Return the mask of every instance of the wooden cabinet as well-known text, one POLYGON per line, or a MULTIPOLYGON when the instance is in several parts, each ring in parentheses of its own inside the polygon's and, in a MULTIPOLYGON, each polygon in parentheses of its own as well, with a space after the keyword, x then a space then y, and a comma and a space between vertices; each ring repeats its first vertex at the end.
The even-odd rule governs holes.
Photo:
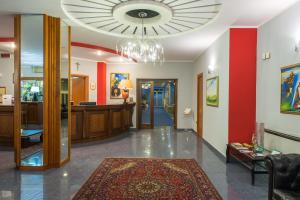
POLYGON ((93 140, 101 139, 117 135, 125 132, 129 130, 132 125, 132 120, 133 110, 135 106, 135 103, 128 104, 112 105, 88 106, 72 106, 72 142, 90 141, 93 140))
POLYGON ((13 146, 14 136, 14 107, 12 106, 0 105, 0 144, 2 145, 9 146, 13 146))

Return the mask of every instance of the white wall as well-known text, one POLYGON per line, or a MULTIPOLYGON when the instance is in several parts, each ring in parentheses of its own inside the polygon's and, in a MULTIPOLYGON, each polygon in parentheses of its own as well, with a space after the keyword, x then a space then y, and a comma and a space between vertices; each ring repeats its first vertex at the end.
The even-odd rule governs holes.
MULTIPOLYGON (((110 79, 110 73, 115 73, 119 72, 126 73, 130 73, 130 78, 132 81, 134 88, 129 95, 136 101, 136 79, 145 79, 149 78, 166 79, 178 79, 178 105, 177 122, 178 120, 177 128, 192 128, 191 117, 185 117, 183 114, 185 107, 192 107, 192 89, 191 91, 193 73, 192 68, 192 63, 175 63, 166 63, 162 66, 154 66, 150 64, 146 65, 142 64, 108 64, 107 67, 107 103, 122 103, 123 101, 122 99, 118 100, 114 99, 110 99, 110 85, 109 87, 110 79)), ((134 127, 136 127, 136 112, 134 112, 133 121, 134 127)))
MULTIPOLYGON (((266 128, 282 132, 288 134, 300 137, 300 116, 296 115, 280 114, 280 84, 281 80, 280 73, 280 68, 291 64, 300 63, 300 52, 294 52, 296 40, 300 38, 300 12, 299 14, 300 6, 299 2, 283 13, 262 26, 258 30, 258 49, 257 72, 257 121, 265 123, 266 128), (271 52, 271 59, 264 61, 261 59, 263 52, 271 52)), ((265 141, 267 148, 273 149, 277 149, 286 153, 295 152, 300 153, 300 144, 284 139, 279 138, 275 136, 267 135, 265 141)))
POLYGON ((196 132, 197 128, 197 74, 203 73, 204 76, 203 81, 204 85, 203 104, 203 138, 222 154, 225 155, 226 149, 226 145, 228 142, 228 106, 229 84, 229 31, 227 31, 218 39, 196 60, 194 64, 193 81, 193 97, 192 95, 194 115, 193 127, 196 132), (206 79, 210 78, 215 76, 219 76, 219 107, 211 107, 206 105, 206 79), (215 66, 216 70, 213 74, 208 74, 208 66, 215 66))
MULTIPOLYGON (((78 74, 85 75, 89 76, 89 85, 90 85, 91 82, 97 83, 97 64, 95 61, 91 61, 73 58, 71 60, 71 74, 78 74), (76 63, 78 63, 80 64, 77 71, 77 67, 76 63)), ((95 102, 97 101, 97 87, 95 90, 91 90, 89 86, 89 102, 90 101, 95 102)))
POLYGON ((14 37, 14 16, 12 15, 1 15, 0 20, 0 37, 14 37))
POLYGON ((0 58, 0 87, 6 87, 6 93, 14 96, 14 86, 13 82, 14 64, 14 59, 12 55, 11 58, 0 58))

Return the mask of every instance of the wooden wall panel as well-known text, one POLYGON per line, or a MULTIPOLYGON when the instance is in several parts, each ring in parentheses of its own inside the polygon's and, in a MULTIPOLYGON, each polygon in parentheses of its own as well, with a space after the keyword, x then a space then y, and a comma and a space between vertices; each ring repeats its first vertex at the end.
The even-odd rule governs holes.
POLYGON ((1 145, 10 146, 12 146, 14 142, 14 115, 13 111, 9 112, 5 112, 0 110, 0 126, 1 124, 0 133, 0 141, 1 145))
POLYGON ((130 110, 126 109, 124 111, 124 115, 123 122, 124 120, 124 125, 126 128, 130 127, 130 117, 131 115, 130 110))
POLYGON ((112 128, 113 130, 122 128, 122 122, 121 111, 113 111, 112 114, 112 128))
POLYGON ((28 123, 29 124, 42 124, 43 122, 43 103, 33 102, 26 102, 25 104, 23 101, 21 105, 22 111, 21 113, 24 114, 22 118, 22 124, 28 123))
POLYGON ((86 115, 86 136, 87 138, 91 138, 105 136, 108 130, 108 112, 103 111, 101 112, 87 112, 86 115))
POLYGON ((81 140, 83 137, 83 113, 81 112, 72 112, 71 117, 71 136, 72 140, 81 140))
POLYGON ((1 123, 0 136, 3 137, 12 137, 13 135, 13 114, 11 113, 0 113, 0 125, 1 123))

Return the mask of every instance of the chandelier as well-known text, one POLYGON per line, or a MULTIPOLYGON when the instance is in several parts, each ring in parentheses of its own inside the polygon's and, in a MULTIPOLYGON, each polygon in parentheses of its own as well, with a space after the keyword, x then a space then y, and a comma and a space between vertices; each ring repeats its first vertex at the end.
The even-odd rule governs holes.
POLYGON ((144 10, 140 10, 142 11, 138 12, 138 16, 141 20, 141 36, 133 36, 130 38, 126 38, 119 41, 116 46, 116 50, 119 55, 127 57, 131 60, 136 60, 134 61, 145 63, 162 64, 164 61, 164 49, 162 45, 159 40, 148 37, 147 37, 146 33, 146 29, 144 27, 144 19, 148 17, 148 13, 144 10))

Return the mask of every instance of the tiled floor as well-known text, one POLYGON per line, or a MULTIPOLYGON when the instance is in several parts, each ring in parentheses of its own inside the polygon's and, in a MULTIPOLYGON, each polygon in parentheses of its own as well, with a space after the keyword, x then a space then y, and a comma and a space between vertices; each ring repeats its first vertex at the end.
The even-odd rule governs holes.
POLYGON ((20 199, 25 200, 30 199, 47 199, 51 200, 70 199, 87 179, 105 157, 151 157, 174 158, 194 158, 204 170, 224 199, 237 200, 235 199, 248 200, 254 200, 267 199, 267 175, 258 175, 256 181, 256 185, 252 186, 250 182, 250 172, 243 167, 235 163, 225 164, 224 160, 216 155, 202 140, 196 137, 194 133, 179 131, 174 131, 167 129, 134 131, 122 136, 102 142, 98 142, 75 146, 72 149, 72 161, 62 168, 58 169, 54 169, 44 172, 21 172, 13 169, 13 161, 12 152, 6 151, 0 151, 0 199, 20 199))

